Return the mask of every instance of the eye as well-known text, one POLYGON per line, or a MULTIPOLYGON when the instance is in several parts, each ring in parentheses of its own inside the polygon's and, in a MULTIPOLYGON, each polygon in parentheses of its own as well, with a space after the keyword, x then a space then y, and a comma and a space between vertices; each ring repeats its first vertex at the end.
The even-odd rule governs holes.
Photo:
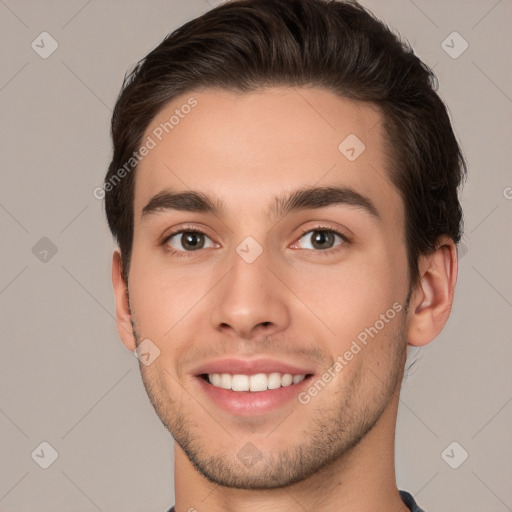
POLYGON ((189 252, 199 250, 205 248, 213 247, 214 245, 213 240, 204 233, 200 231, 185 230, 181 230, 170 235, 164 242, 165 245, 169 246, 172 250, 182 252, 189 252))
POLYGON ((346 243, 347 241, 346 237, 340 233, 331 229, 319 227, 304 232, 297 243, 298 243, 302 240, 306 240, 306 246, 302 248, 324 251, 337 247, 346 243), (341 241, 335 246, 336 239, 341 241), (309 242, 309 248, 307 245, 309 242))

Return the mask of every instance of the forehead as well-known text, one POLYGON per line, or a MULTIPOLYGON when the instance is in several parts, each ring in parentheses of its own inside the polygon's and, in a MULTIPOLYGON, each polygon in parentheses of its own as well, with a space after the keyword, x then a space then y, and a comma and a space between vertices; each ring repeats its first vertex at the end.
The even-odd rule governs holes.
POLYGON ((342 98, 322 88, 264 88, 250 93, 235 93, 223 90, 209 89, 187 93, 175 98, 150 123, 143 138, 143 144, 151 148, 140 161, 135 176, 135 216, 136 222, 148 201, 164 189, 198 191, 220 199, 236 215, 246 210, 253 213, 270 211, 272 197, 310 186, 347 186, 372 200, 383 213, 397 221, 402 215, 402 202, 385 169, 386 158, 380 111, 373 105, 342 98))

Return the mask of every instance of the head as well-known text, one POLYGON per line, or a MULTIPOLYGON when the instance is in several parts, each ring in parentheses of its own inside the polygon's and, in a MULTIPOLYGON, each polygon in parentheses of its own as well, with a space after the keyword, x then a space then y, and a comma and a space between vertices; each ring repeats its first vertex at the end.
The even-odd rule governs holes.
POLYGON ((465 164, 431 70, 416 57, 409 46, 357 3, 320 0, 238 0, 219 6, 173 32, 126 76, 112 119, 113 156, 105 181, 105 205, 109 225, 118 243, 113 272, 119 328, 124 344, 132 350, 146 338, 159 348, 160 356, 149 366, 141 365, 144 382, 156 411, 197 469, 214 482, 235 487, 267 488, 301 480, 355 447, 396 403, 408 344, 422 346, 436 337, 448 319, 457 272, 456 246, 461 236, 462 214, 457 192, 465 172, 465 164), (204 395, 197 371, 207 363, 234 356, 248 359, 277 358, 308 371, 308 385, 303 385, 303 400, 255 417, 222 411, 204 395), (262 463, 250 468, 235 457, 247 445, 257 447, 262 463), (332 380, 311 398, 310 388, 330 369, 332 380), (292 418, 269 437, 268 432, 285 419, 286 413, 292 418), (177 228, 195 233, 180 237, 177 228))

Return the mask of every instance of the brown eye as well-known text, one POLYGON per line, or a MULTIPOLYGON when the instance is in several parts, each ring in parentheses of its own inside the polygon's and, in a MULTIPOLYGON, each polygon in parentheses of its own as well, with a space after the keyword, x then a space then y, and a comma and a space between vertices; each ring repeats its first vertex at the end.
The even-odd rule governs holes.
POLYGON ((199 231, 182 231, 175 233, 167 238, 166 243, 175 250, 189 252, 194 251, 208 247, 212 247, 213 243, 207 245, 211 240, 206 234, 199 231))
MULTIPOLYGON (((310 230, 303 234, 299 240, 299 242, 304 239, 306 243, 305 249, 322 250, 327 250, 336 247, 335 243, 337 237, 343 243, 345 242, 345 238, 340 234, 332 230, 318 229, 313 229, 315 230, 310 230), (309 241, 309 247, 306 245, 309 241)), ((342 245, 340 243, 336 245, 342 245)))

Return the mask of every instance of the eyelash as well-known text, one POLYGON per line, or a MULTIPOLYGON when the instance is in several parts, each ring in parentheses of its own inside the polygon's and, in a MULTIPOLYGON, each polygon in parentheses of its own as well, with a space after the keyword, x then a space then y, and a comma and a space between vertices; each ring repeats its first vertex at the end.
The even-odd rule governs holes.
POLYGON ((180 258, 181 257, 187 257, 187 254, 197 252, 195 251, 178 251, 168 246, 167 243, 171 238, 179 234, 186 233, 200 233, 206 236, 209 236, 205 232, 199 229, 192 226, 186 226, 176 231, 171 233, 161 242, 167 252, 168 252, 173 256, 180 258))
MULTIPOLYGON (((303 230, 297 240, 298 241, 305 235, 316 231, 327 232, 337 235, 342 239, 342 243, 336 247, 329 249, 316 251, 311 249, 307 249, 308 251, 312 251, 319 254, 321 256, 328 256, 338 252, 339 250, 343 250, 345 246, 350 244, 348 237, 337 231, 329 227, 319 225, 314 227, 303 230)), ((208 237, 207 233, 197 228, 190 226, 186 226, 176 231, 171 233, 162 241, 161 245, 164 246, 167 251, 174 256, 179 257, 187 257, 188 254, 196 252, 197 251, 178 251, 169 247, 167 243, 171 238, 179 234, 186 233, 199 233, 208 237)))

